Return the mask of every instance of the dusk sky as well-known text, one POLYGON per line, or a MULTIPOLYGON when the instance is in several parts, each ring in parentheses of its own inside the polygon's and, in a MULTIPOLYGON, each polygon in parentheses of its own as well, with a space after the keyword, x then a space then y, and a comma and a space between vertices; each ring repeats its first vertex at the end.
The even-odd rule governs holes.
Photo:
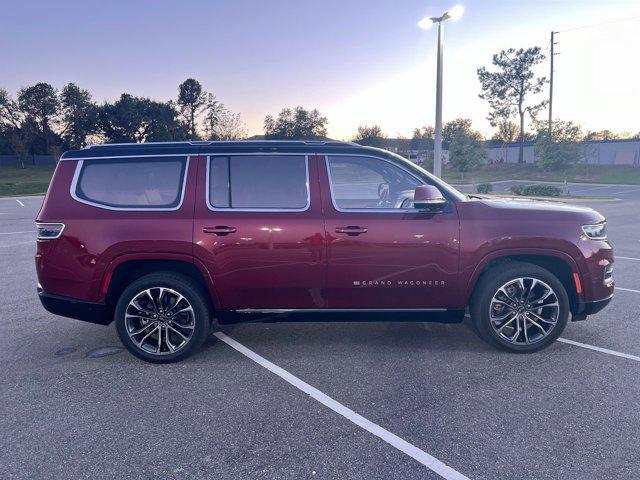
MULTIPOLYGON (((0 85, 13 94, 21 87, 44 80, 58 88, 71 81, 91 91, 96 101, 114 100, 123 92, 164 100, 176 97, 178 84, 189 76, 197 79, 233 111, 240 112, 250 134, 261 134, 264 115, 277 113, 282 107, 299 105, 319 109, 329 120, 329 135, 338 139, 350 139, 359 124, 379 124, 389 136, 410 135, 414 127, 434 124, 436 29, 420 30, 415 23, 426 15, 439 15, 456 2, 419 0, 317 1, 292 0, 266 1, 132 1, 33 1, 6 1, 0 21, 0 85)), ((579 0, 555 1, 460 1, 466 12, 460 21, 445 23, 444 120, 468 116, 484 134, 490 134, 487 103, 478 98, 477 67, 489 64, 492 54, 504 48, 538 46, 548 51, 550 31, 628 18, 624 21, 558 33, 554 116, 580 123, 586 129, 609 129, 615 131, 640 131, 640 61, 640 17, 640 2, 579 0)), ((540 73, 548 75, 546 63, 540 73)))

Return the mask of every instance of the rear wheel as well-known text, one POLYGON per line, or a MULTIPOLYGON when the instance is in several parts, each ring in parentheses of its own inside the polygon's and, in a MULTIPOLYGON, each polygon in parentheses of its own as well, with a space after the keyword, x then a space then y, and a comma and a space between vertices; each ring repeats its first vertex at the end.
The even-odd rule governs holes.
POLYGON ((154 363, 167 363, 179 361, 194 353, 203 343, 210 331, 210 313, 206 297, 199 285, 189 277, 171 272, 159 272, 144 276, 130 284, 121 295, 116 307, 115 317, 117 332, 122 342, 131 353, 146 361, 154 363))
POLYGON ((481 338, 493 345, 512 352, 532 352, 540 350, 551 344, 559 337, 566 326, 570 312, 568 295, 562 283, 549 271, 536 265, 518 262, 511 262, 494 268, 482 275, 470 306, 470 312, 474 326, 481 338))

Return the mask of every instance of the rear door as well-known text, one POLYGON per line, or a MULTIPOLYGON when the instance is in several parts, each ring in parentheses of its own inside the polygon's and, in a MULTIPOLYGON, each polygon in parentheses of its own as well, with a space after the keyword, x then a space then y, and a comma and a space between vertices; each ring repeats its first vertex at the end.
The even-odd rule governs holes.
POLYGON ((425 181, 403 167, 386 159, 368 156, 344 155, 319 156, 328 248, 327 284, 326 289, 327 307, 335 309, 430 309, 457 306, 460 302, 456 290, 459 258, 459 223, 455 205, 451 202, 442 213, 422 212, 412 208, 413 189, 425 181))
POLYGON ((321 210, 316 157, 302 153, 212 154, 200 158, 199 182, 194 219, 194 255, 205 263, 211 273, 223 310, 307 309, 324 307, 324 301, 321 295, 324 282, 325 264, 324 229, 321 210))

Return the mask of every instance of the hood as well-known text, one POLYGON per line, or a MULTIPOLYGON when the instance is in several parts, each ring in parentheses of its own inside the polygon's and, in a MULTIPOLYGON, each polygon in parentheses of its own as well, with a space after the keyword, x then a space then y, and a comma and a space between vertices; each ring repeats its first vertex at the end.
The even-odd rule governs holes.
POLYGON ((585 223, 597 223, 605 220, 604 216, 595 210, 589 207, 578 206, 560 202, 528 199, 502 198, 487 199, 473 200, 468 203, 471 204, 482 205, 485 212, 492 216, 498 216, 506 219, 515 217, 533 220, 558 221, 569 221, 573 220, 585 223))

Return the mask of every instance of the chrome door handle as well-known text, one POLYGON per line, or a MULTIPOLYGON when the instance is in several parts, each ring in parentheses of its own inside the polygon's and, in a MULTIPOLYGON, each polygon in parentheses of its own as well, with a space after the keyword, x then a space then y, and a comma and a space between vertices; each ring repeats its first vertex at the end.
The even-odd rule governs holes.
POLYGON ((367 229, 362 227, 356 226, 347 226, 345 227, 336 227, 335 230, 336 233, 345 234, 349 236, 356 236, 367 232, 367 229))
POLYGON ((203 233, 212 234, 220 236, 225 236, 229 234, 237 232, 237 228, 229 226, 216 226, 214 227, 203 227, 202 229, 203 233))

